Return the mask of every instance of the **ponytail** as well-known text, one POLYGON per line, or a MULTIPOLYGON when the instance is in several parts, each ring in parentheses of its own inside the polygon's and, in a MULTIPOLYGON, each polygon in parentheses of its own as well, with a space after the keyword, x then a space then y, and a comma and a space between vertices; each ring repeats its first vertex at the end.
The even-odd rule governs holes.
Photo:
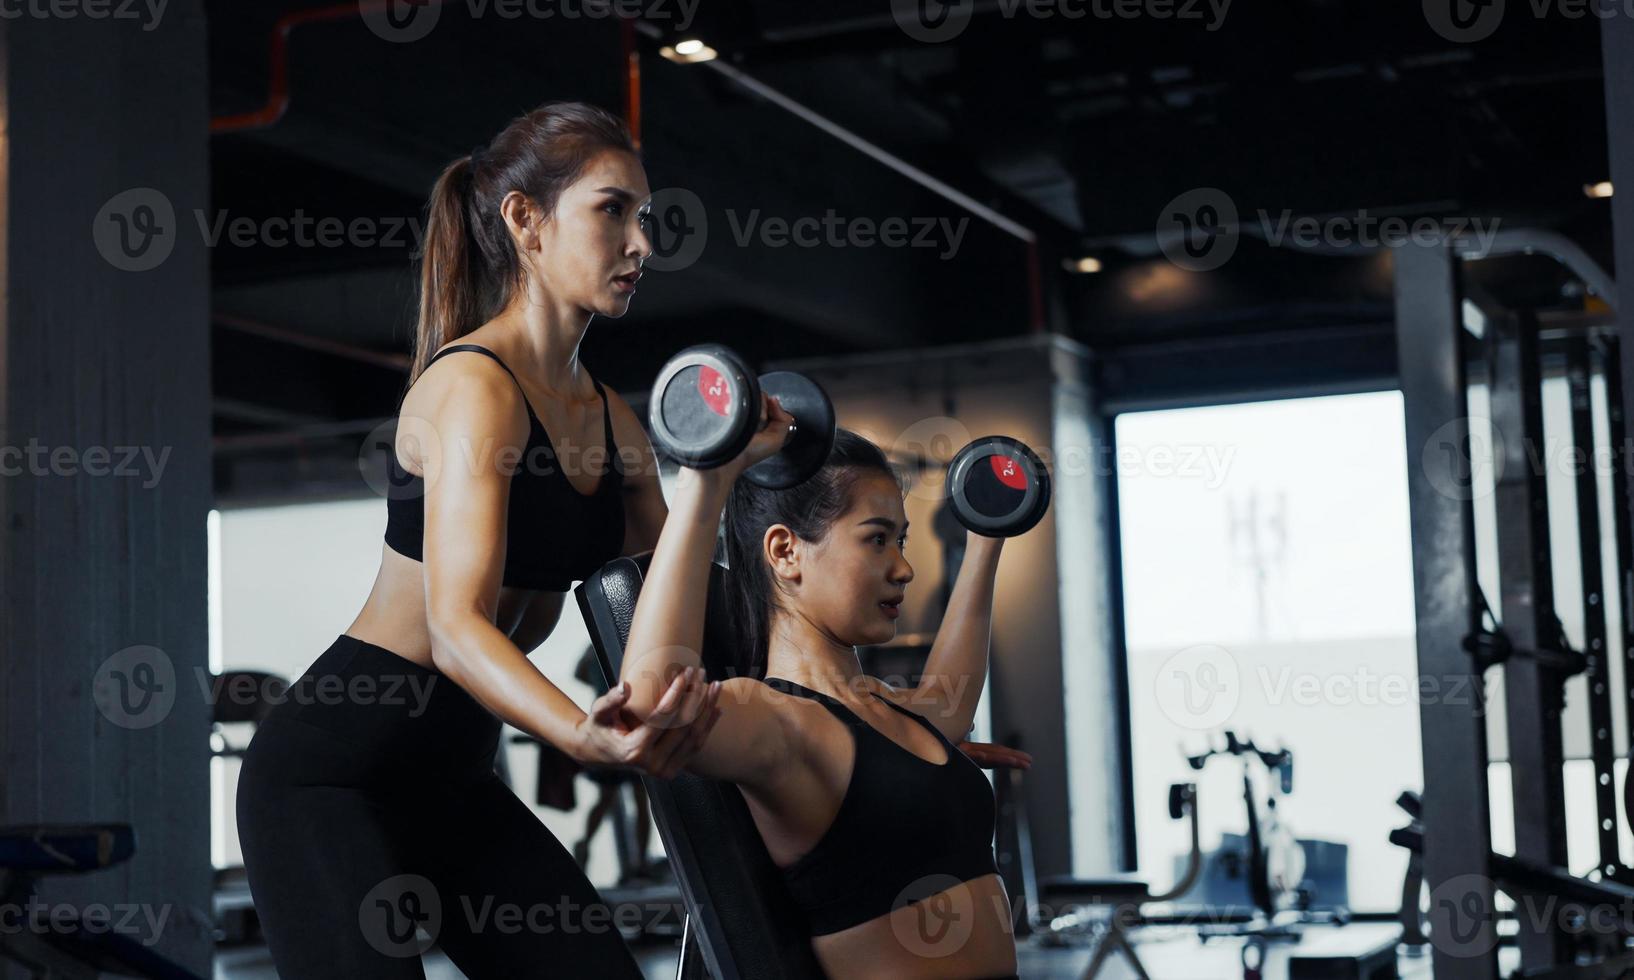
POLYGON ((436 350, 477 327, 477 290, 472 274, 474 244, 467 217, 471 209, 471 157, 465 157, 449 165, 437 180, 430 198, 421 261, 421 300, 416 333, 416 345, 409 377, 410 386, 421 375, 436 350))

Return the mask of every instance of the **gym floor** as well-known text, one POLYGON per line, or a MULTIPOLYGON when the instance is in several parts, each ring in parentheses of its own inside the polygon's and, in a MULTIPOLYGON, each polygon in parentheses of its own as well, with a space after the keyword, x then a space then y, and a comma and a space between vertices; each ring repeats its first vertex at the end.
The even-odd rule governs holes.
MULTIPOLYGON (((1136 935, 1137 949, 1149 973, 1160 980, 1210 980, 1241 975, 1240 942, 1217 940, 1202 944, 1190 931, 1168 928, 1153 928, 1136 935)), ((1078 980, 1093 954, 1088 947, 1046 948, 1022 945, 1019 971, 1023 980, 1078 980)), ((278 980, 263 946, 219 951, 215 963, 214 980, 278 980)), ((646 943, 633 948, 648 980, 667 980, 675 974, 676 954, 673 944, 646 943)), ((1399 932, 1392 924, 1356 923, 1344 928, 1343 933, 1363 944, 1377 937, 1382 941, 1399 932)), ((426 980, 463 980, 464 975, 435 949, 426 959, 426 980)), ((1287 961, 1293 949, 1292 945, 1272 946, 1264 972, 1266 980, 1288 977, 1287 961)), ((1400 957, 1398 969, 1401 980, 1421 980, 1432 976, 1428 957, 1400 957)), ((1102 970, 1099 980, 1123 980, 1137 976, 1126 962, 1115 959, 1102 970)), ((1307 944, 1337 932, 1330 927, 1314 926, 1307 931, 1307 944)))

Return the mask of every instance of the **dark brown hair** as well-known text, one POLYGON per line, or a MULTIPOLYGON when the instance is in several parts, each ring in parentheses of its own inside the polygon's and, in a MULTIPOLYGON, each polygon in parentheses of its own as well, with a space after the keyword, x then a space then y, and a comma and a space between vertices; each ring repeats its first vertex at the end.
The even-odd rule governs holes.
POLYGON ((512 120, 486 147, 449 165, 438 178, 427 207, 426 231, 421 255, 420 303, 413 362, 407 383, 413 384, 437 349, 489 320, 508 305, 524 273, 498 206, 512 189, 526 194, 547 214, 552 214, 562 191, 580 176, 584 168, 597 153, 611 148, 639 155, 628 130, 620 119, 602 108, 580 102, 552 101, 512 120))
POLYGON ((745 478, 735 481, 725 509, 723 525, 724 550, 730 571, 725 578, 725 595, 731 622, 731 675, 764 678, 776 592, 771 572, 762 552, 765 531, 776 523, 785 525, 804 541, 822 542, 836 520, 850 508, 855 485, 865 473, 888 474, 903 490, 903 479, 877 445, 857 433, 843 428, 837 430, 834 446, 821 469, 809 479, 788 489, 774 490, 758 486, 745 478))

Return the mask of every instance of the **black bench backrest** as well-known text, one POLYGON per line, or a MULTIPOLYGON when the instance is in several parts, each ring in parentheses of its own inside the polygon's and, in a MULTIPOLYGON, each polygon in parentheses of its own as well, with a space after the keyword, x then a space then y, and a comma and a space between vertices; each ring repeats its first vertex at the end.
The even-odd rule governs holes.
MULTIPOLYGON (((684 772, 671 781, 643 777, 655 820, 679 883, 705 963, 716 980, 761 980, 823 978, 823 973, 811 950, 809 931, 762 842, 741 794, 735 786, 684 772)), ((638 595, 651 554, 615 559, 580 585, 575 593, 608 685, 618 677, 638 595)), ((725 636, 722 581, 729 571, 712 564, 704 647, 705 667, 711 680, 726 678, 735 659, 725 636)))

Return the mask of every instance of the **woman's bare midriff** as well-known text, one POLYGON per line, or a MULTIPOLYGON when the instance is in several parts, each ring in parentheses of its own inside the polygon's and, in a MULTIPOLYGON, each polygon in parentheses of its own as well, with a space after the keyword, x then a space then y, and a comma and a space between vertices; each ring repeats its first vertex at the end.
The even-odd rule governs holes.
POLYGON ((1001 879, 995 874, 965 882, 919 902, 842 931, 812 938, 814 953, 828 976, 862 980, 977 980, 1016 975, 1017 963, 1010 903, 1001 879))
MULTIPOLYGON (((422 563, 383 546, 381 566, 369 596, 357 617, 344 632, 348 635, 383 648, 427 668, 434 669, 424 595, 424 571, 422 563)), ((508 636, 515 632, 531 602, 547 594, 533 590, 517 588, 500 588, 495 625, 508 636)))

